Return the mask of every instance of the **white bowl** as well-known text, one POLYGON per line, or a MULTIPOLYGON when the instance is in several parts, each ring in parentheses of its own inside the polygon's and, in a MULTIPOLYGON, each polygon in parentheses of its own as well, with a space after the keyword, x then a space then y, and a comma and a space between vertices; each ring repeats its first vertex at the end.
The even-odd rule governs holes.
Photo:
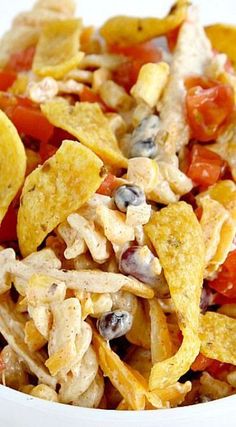
MULTIPOLYGON (((166 410, 133 412, 129 411, 111 411, 81 408, 44 401, 7 388, 0 385, 0 427, 125 427, 129 426, 144 427, 236 427, 236 395, 215 401, 197 405, 166 410)), ((78 15, 83 17, 86 24, 100 24, 105 19, 113 14, 125 14, 158 16, 166 12, 174 0, 126 0, 120 0, 116 2, 105 0, 79 0, 78 5, 78 15)), ((203 23, 223 22, 234 23, 236 15, 236 0, 231 0, 193 0, 194 4, 199 4, 203 23)), ((8 28, 13 17, 20 11, 29 9, 33 5, 33 0, 8 0, 4 2, 0 0, 0 16, 5 18, 1 21, 0 34, 8 28)))
POLYGON ((128 427, 230 427, 235 427, 236 403, 236 396, 228 397, 217 401, 185 407, 181 407, 167 410, 134 412, 130 411, 113 411, 81 408, 44 401, 4 387, 0 385, 0 426, 3 427, 128 427))

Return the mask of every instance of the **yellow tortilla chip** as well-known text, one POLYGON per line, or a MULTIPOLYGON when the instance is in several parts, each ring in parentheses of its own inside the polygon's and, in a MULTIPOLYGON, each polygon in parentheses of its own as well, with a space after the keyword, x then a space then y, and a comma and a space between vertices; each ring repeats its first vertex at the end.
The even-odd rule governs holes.
POLYGON ((148 311, 146 308, 145 302, 140 299, 141 300, 137 300, 137 304, 136 309, 133 315, 133 319, 132 326, 130 330, 126 335, 127 340, 130 342, 145 349, 150 349, 150 319, 148 311))
POLYGON ((147 390, 145 386, 145 380, 140 374, 136 373, 122 361, 117 354, 112 351, 106 341, 93 330, 93 342, 95 350, 97 354, 100 366, 105 376, 108 376, 110 380, 113 385, 121 394, 130 407, 135 410, 141 410, 145 408, 145 397, 147 390), (139 379, 139 376, 143 380, 142 383, 139 379))
POLYGON ((232 247, 232 243, 236 234, 236 222, 231 219, 233 218, 229 218, 223 225, 220 234, 220 241, 215 254, 207 268, 204 276, 208 278, 212 277, 217 270, 218 270, 219 266, 223 264, 226 259, 228 254, 230 251, 232 247))
POLYGON ((143 18, 123 16, 116 16, 108 20, 102 27, 100 31, 101 35, 104 37, 108 44, 132 45, 133 44, 141 43, 159 36, 163 35, 176 28, 183 22, 186 16, 188 1, 184 0, 178 0, 176 4, 172 8, 169 14, 163 18, 143 18))
POLYGON ((154 409, 155 405, 155 399, 157 395, 161 400, 164 408, 175 407, 176 407, 182 404, 186 396, 190 391, 192 387, 192 385, 190 381, 186 381, 188 382, 182 383, 178 382, 175 384, 164 389, 157 389, 149 393, 149 401, 153 407, 151 407, 147 406, 146 409, 154 409))
POLYGON ((168 283, 172 300, 174 304, 178 320, 179 325, 183 335, 183 341, 181 347, 173 357, 155 364, 152 369, 149 381, 149 386, 151 390, 158 388, 162 389, 167 387, 176 383, 181 376, 188 371, 192 363, 199 352, 200 344, 198 336, 200 294, 203 280, 204 260, 204 244, 202 232, 200 225, 191 207, 184 202, 180 202, 171 205, 154 214, 145 229, 158 255, 168 283))
POLYGON ((236 187, 235 183, 231 180, 225 180, 223 181, 219 181, 204 192, 199 194, 196 198, 198 205, 201 205, 204 199, 209 198, 221 204, 226 210, 230 214, 228 219, 224 223, 220 231, 219 238, 219 243, 216 252, 207 268, 205 272, 205 277, 211 277, 218 270, 219 266, 223 264, 232 246, 232 243, 236 233, 236 187))
POLYGON ((43 112, 50 122, 54 125, 65 130, 78 139, 81 143, 85 145, 97 154, 106 163, 119 167, 127 167, 127 160, 121 152, 114 134, 110 129, 108 120, 102 112, 98 104, 82 102, 83 103, 77 103, 72 107, 65 99, 59 98, 58 99, 52 100, 41 106, 43 112))
POLYGON ((130 366, 141 374, 144 378, 148 380, 150 373, 152 365, 151 355, 151 351, 137 346, 136 346, 132 348, 132 349, 128 354, 125 359, 125 362, 130 366))
POLYGON ((201 352, 206 356, 220 361, 226 363, 230 363, 236 365, 236 353, 235 349, 236 327, 236 319, 217 313, 213 312, 209 312, 204 315, 201 315, 200 322, 200 328, 199 335, 201 342, 201 352))
POLYGON ((0 224, 6 213, 10 204, 23 184, 26 168, 26 156, 23 144, 13 124, 4 113, 0 109, 0 224))
POLYGON ((201 193, 196 197, 197 203, 199 203, 201 199, 207 196, 208 196, 222 204, 231 214, 235 222, 236 220, 236 184, 231 180, 222 180, 224 181, 219 181, 215 184, 208 188, 208 190, 202 193, 201 193))
POLYGON ((51 22, 45 25, 41 33, 37 47, 33 63, 33 71, 38 75, 42 77, 51 76, 57 79, 60 79, 71 70, 77 67, 83 58, 84 54, 79 51, 79 42, 82 25, 81 20, 72 19, 70 20, 62 20, 51 22))
POLYGON ((150 315, 151 325, 151 351, 153 364, 160 362, 171 357, 173 353, 172 350, 172 344, 165 315, 157 299, 155 298, 149 301, 150 311, 149 310, 150 315))
POLYGON ((218 202, 208 197, 206 197, 201 199, 200 204, 203 210, 200 222, 202 228, 205 247, 205 262, 207 267, 210 263, 215 254, 217 250, 218 245, 220 241, 220 233, 225 222, 229 218, 229 214, 227 210, 218 202))
POLYGON ((216 24, 205 27, 206 33, 212 44, 213 48, 220 52, 226 53, 234 65, 236 67, 236 42, 235 44, 236 36, 236 26, 225 24, 216 24))
POLYGON ((81 207, 94 193, 102 182, 102 173, 103 163, 92 151, 75 141, 64 141, 62 145, 58 150, 55 155, 48 160, 41 166, 32 172, 27 178, 23 188, 20 208, 18 213, 17 234, 22 255, 26 256, 33 252, 35 252, 46 236, 50 232, 60 223, 66 220, 67 216, 81 207))

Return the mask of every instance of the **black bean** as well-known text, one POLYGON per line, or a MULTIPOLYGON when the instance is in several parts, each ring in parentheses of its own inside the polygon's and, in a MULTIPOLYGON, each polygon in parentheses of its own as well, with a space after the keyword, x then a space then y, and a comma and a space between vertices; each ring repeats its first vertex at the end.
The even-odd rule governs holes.
POLYGON ((133 145, 130 151, 130 158, 143 157, 151 158, 152 159, 156 157, 158 152, 157 150, 157 146, 154 140, 150 138, 147 138, 149 139, 139 141, 133 145))
POLYGON ((159 118, 155 115, 150 115, 142 120, 138 127, 134 130, 132 135, 131 142, 131 146, 129 156, 131 158, 137 157, 141 157, 156 158, 158 150, 155 141, 159 128, 159 118))
POLYGON ((122 273, 127 274, 125 275, 130 275, 143 282, 144 283, 153 285, 157 280, 157 275, 153 272, 151 267, 151 263, 154 259, 154 256, 151 251, 148 252, 148 256, 144 257, 141 252, 143 247, 137 246, 131 246, 123 252, 121 254, 119 263, 119 267, 122 273))
POLYGON ((125 212, 126 212, 128 206, 130 205, 134 206, 138 206, 144 203, 146 199, 143 191, 139 186, 135 185, 124 185, 117 188, 114 193, 114 200, 117 207, 120 211, 125 212))
POLYGON ((97 328, 100 334, 107 340, 112 340, 116 338, 120 337, 126 334, 132 327, 133 315, 126 311, 119 311, 117 310, 115 311, 105 313, 98 319, 97 324, 97 328))

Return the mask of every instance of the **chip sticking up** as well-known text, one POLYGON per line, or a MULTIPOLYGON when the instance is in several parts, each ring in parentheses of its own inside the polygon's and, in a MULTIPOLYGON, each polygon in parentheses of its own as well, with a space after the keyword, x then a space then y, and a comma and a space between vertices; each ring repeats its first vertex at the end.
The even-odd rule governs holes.
POLYGON ((109 44, 129 45, 141 43, 159 36, 163 35, 180 26, 186 17, 188 5, 188 1, 184 0, 178 0, 174 6, 171 9, 170 13, 164 18, 143 18, 123 16, 116 16, 108 20, 101 28, 100 32, 107 42, 109 44))
POLYGON ((173 355, 172 348, 172 344, 167 324, 166 317, 157 299, 153 297, 153 299, 149 301, 150 310, 151 332, 150 334, 151 338, 151 352, 153 364, 169 358, 173 355))
POLYGON ((206 27, 205 30, 207 35, 211 42, 213 48, 220 52, 226 53, 229 58, 236 67, 236 46, 235 42, 236 36, 236 26, 225 24, 215 24, 206 27))
POLYGON ((0 109, 0 174, 1 178, 0 183, 0 224, 6 213, 10 204, 23 184, 26 168, 26 156, 23 144, 13 124, 4 113, 0 109))
POLYGON ((208 312, 204 315, 201 315, 200 320, 200 330, 199 334, 201 342, 201 351, 205 356, 219 361, 225 363, 230 363, 236 365, 235 339, 236 337, 236 319, 231 318, 225 315, 213 312, 208 312))
POLYGON ((180 377, 188 371, 192 363, 199 352, 200 344, 198 337, 199 313, 199 308, 201 288, 203 280, 204 262, 204 242, 201 228, 191 207, 183 201, 175 204, 172 204, 153 215, 149 223, 145 228, 147 234, 153 244, 158 255, 166 278, 169 286, 171 297, 175 306, 178 322, 183 335, 183 341, 181 347, 174 356, 163 361, 155 364, 152 369, 149 381, 149 386, 151 390, 158 388, 165 388, 177 382, 180 377))
POLYGON ((51 123, 60 128, 65 130, 78 139, 83 144, 96 153, 103 161, 118 167, 127 167, 127 159, 122 154, 119 148, 115 135, 110 129, 108 120, 102 112, 98 104, 83 102, 79 102, 72 106, 64 99, 58 98, 48 102, 41 106, 43 112, 51 123))
POLYGON ((93 343, 99 362, 101 368, 105 376, 109 377, 110 380, 114 387, 118 390, 128 403, 132 409, 136 410, 140 410, 144 409, 145 405, 145 396, 147 392, 145 380, 140 373, 138 378, 135 374, 135 372, 138 376, 138 372, 133 370, 122 361, 116 353, 112 351, 106 341, 97 333, 93 330, 93 343), (140 379, 143 379, 142 383, 140 379))
POLYGON ((81 20, 72 19, 70 20, 56 21, 46 24, 43 29, 37 46, 33 64, 33 71, 38 75, 42 77, 51 76, 57 79, 60 79, 71 70, 77 67, 83 58, 84 54, 79 51, 79 40, 82 26, 81 20))
POLYGON ((92 151, 75 141, 63 141, 62 145, 58 150, 55 155, 48 160, 41 166, 32 172, 27 178, 23 188, 20 208, 18 214, 17 234, 22 255, 26 256, 33 252, 35 252, 49 232, 53 230, 57 225, 65 220, 69 214, 80 208, 94 193, 98 188, 102 181, 102 173, 103 163, 92 151))
POLYGON ((216 252, 218 245, 220 241, 220 234, 225 221, 229 218, 229 214, 225 208, 218 202, 208 197, 204 197, 206 198, 201 199, 201 205, 203 212, 201 217, 200 224, 202 228, 204 241, 205 245, 205 257, 206 267, 210 263, 216 252))
POLYGON ((228 254, 232 247, 232 243, 234 239, 236 231, 236 184, 231 180, 224 180, 220 181, 208 188, 208 190, 204 192, 199 194, 196 198, 198 204, 201 204, 202 198, 208 197, 220 203, 230 213, 230 217, 223 225, 220 234, 220 241, 216 253, 214 257, 211 261, 211 266, 208 266, 208 278, 217 270, 219 266, 223 264, 228 254))
POLYGON ((222 180, 211 186, 206 191, 201 193, 196 197, 197 203, 199 203, 201 199, 207 196, 217 201, 222 204, 225 208, 225 209, 229 211, 232 216, 233 220, 236 221, 236 184, 231 180, 222 180))

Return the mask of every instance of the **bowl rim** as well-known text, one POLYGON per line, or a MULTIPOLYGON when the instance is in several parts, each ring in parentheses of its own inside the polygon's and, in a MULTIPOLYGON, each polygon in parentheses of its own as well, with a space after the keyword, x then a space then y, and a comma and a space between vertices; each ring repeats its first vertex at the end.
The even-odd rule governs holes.
POLYGON ((80 420, 94 420, 95 416, 97 422, 108 421, 129 421, 131 422, 137 420, 137 413, 140 422, 150 421, 154 414, 159 417, 158 421, 173 421, 177 418, 185 419, 189 419, 189 415, 193 416, 197 416, 201 414, 201 418, 204 414, 208 415, 212 411, 216 417, 216 412, 221 411, 225 405, 233 407, 236 400, 236 395, 234 395, 205 403, 161 410, 135 411, 121 411, 101 409, 94 409, 75 406, 43 400, 12 389, 6 386, 0 385, 0 400, 3 404, 3 401, 16 404, 46 413, 51 415, 67 417, 69 419, 78 419, 78 415, 80 416, 80 420))

